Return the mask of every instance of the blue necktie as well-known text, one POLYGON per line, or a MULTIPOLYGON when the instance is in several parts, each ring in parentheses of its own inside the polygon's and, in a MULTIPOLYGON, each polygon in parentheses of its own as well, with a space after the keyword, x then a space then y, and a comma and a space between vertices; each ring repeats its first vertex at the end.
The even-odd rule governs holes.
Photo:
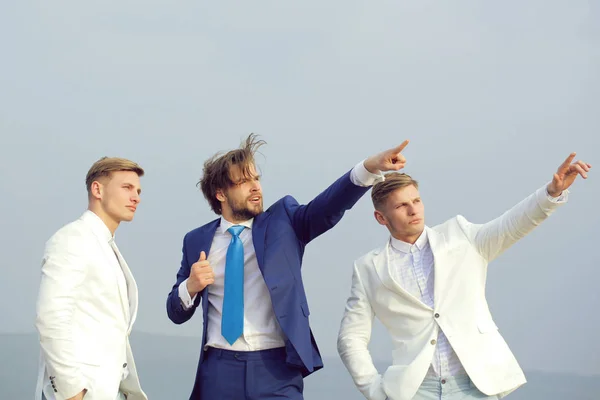
POLYGON ((222 321, 221 332, 223 336, 231 345, 240 337, 243 332, 244 310, 244 296, 243 292, 244 284, 244 253, 243 244, 239 236, 245 227, 239 225, 235 225, 226 230, 231 234, 232 238, 227 251, 226 260, 222 321))

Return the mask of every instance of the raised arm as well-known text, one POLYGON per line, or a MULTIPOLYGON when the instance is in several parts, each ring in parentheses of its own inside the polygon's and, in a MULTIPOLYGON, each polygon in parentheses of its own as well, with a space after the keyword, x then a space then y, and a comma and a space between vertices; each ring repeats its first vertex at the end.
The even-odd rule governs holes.
POLYGON ((568 198, 568 189, 579 174, 585 179, 592 166, 582 161, 572 162, 576 154, 572 152, 564 162, 560 165, 551 182, 538 190, 499 217, 485 224, 472 224, 461 218, 459 220, 463 229, 483 257, 491 261, 516 242, 525 236, 553 213, 558 207, 566 202, 568 198))
POLYGON ((306 205, 300 205, 288 196, 288 208, 297 237, 305 243, 309 242, 337 224, 343 216, 345 211, 351 209, 354 205, 368 190, 376 181, 383 179, 382 172, 403 169, 406 163, 406 159, 401 153, 408 144, 406 139, 401 145, 369 157, 359 164, 336 181, 306 205))
POLYGON ((382 378, 375 367, 368 349, 372 330, 372 324, 374 313, 368 299, 358 271, 355 264, 353 274, 351 292, 347 301, 337 340, 338 353, 357 387, 368 400, 383 400, 387 398, 382 386, 382 378))

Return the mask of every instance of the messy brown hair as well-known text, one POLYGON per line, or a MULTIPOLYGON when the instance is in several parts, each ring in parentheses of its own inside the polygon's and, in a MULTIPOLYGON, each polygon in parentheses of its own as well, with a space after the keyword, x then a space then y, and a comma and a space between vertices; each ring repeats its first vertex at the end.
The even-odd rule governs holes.
POLYGON ((371 199, 376 210, 380 210, 390 195, 392 193, 397 190, 411 185, 418 189, 418 182, 407 174, 403 173, 394 172, 385 175, 385 180, 377 183, 373 187, 371 193, 371 199))
POLYGON ((127 159, 115 157, 102 157, 91 166, 86 176, 86 185, 88 196, 91 192, 91 186, 93 182, 105 177, 110 178, 113 172, 122 171, 133 171, 140 177, 144 175, 144 170, 136 163, 127 159))
POLYGON ((217 191, 229 188, 235 183, 231 181, 230 168, 234 165, 239 167, 243 177, 249 179, 253 178, 251 168, 255 166, 255 155, 259 147, 267 143, 263 140, 259 140, 257 134, 251 133, 241 144, 239 148, 228 152, 224 154, 220 153, 216 154, 204 163, 203 175, 198 184, 204 196, 209 203, 210 207, 216 214, 221 215, 222 211, 220 202, 216 197, 217 191))

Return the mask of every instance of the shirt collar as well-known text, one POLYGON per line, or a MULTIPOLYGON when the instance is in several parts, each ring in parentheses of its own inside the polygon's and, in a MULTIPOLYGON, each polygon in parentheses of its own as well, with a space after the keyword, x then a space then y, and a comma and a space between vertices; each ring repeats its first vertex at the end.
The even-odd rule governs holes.
POLYGON ((224 233, 232 226, 236 225, 240 225, 245 227, 249 229, 252 229, 253 222, 253 218, 249 219, 249 220, 238 223, 233 223, 228 221, 222 216, 221 215, 220 225, 218 229, 220 233, 224 233))
POLYGON ((100 217, 90 210, 86 210, 82 216, 81 219, 87 223, 91 228, 95 234, 104 239, 108 242, 114 241, 114 236, 105 224, 100 217))
POLYGON ((416 247, 420 252, 424 249, 428 243, 427 232, 425 228, 422 233, 417 240, 414 245, 400 240, 395 238, 391 235, 390 242, 394 249, 404 253, 409 253, 416 247))

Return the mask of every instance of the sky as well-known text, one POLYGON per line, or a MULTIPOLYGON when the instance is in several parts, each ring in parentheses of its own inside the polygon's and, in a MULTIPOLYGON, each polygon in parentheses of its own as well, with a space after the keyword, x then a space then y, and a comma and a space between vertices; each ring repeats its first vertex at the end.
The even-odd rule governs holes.
MULTIPOLYGON (((35 308, 44 243, 58 228, 79 217, 86 208, 85 175, 92 163, 104 155, 131 158, 144 168, 142 201, 133 222, 120 226, 115 237, 138 282, 140 304, 135 331, 200 339, 202 322, 199 316, 178 327, 166 317, 165 303, 178 271, 184 233, 215 218, 196 186, 204 161, 218 151, 234 148, 252 131, 268 141, 257 161, 262 171, 265 206, 288 194, 305 203, 364 158, 408 140, 406 171, 419 181, 429 227, 459 214, 478 224, 491 220, 549 181, 559 164, 572 152, 599 169, 600 0, 476 2, 320 1, 199 2, 117 1, 51 3, 30 0, 0 3, 0 134, 0 197, 4 230, 0 234, 3 278, 0 282, 0 333, 34 333, 35 308)), ((600 255, 593 251, 598 242, 600 177, 593 168, 587 181, 578 180, 572 188, 568 204, 490 265, 487 295, 497 325, 524 368, 600 375, 600 319, 597 314, 600 255)), ((311 312, 311 325, 324 355, 336 356, 336 338, 351 280, 353 260, 386 241, 388 232, 374 221, 368 193, 335 228, 306 247, 303 274, 311 312)), ((389 359, 390 340, 381 325, 376 324, 370 347, 376 359, 389 359)))

